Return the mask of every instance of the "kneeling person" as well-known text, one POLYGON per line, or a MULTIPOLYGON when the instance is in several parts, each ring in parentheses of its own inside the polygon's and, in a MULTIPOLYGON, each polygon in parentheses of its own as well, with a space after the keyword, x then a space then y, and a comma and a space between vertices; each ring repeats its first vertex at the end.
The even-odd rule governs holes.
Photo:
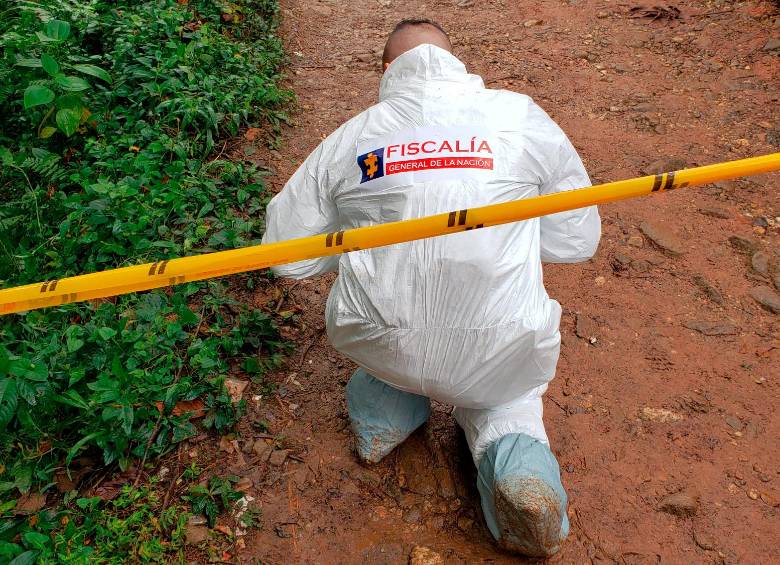
MULTIPOLYGON (((568 532, 565 490, 542 423, 542 396, 555 372, 560 346, 560 305, 547 296, 542 280, 542 261, 562 263, 584 261, 594 254, 601 234, 598 210, 593 207, 510 224, 302 262, 275 268, 280 275, 301 278, 336 270, 340 273, 327 300, 327 330, 334 347, 360 365, 347 386, 347 403, 361 459, 377 463, 430 417, 430 398, 455 406, 454 416, 464 431, 478 471, 478 487, 488 528, 502 546, 527 555, 543 556, 555 553, 568 532)), ((527 95, 489 89, 452 54, 451 42, 438 25, 426 20, 406 20, 400 23, 387 40, 379 102, 338 128, 310 155, 268 207, 265 243, 449 212, 452 226, 466 224, 469 208, 569 190, 591 185, 580 159, 564 133, 527 95)))

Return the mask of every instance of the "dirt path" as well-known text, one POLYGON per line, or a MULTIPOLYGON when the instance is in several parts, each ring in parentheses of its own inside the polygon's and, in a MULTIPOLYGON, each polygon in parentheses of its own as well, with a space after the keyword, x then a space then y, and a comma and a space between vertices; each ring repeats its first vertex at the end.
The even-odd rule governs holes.
MULTIPOLYGON (((779 562, 778 524, 780 497, 780 420, 775 413, 780 389, 780 322, 751 297, 751 289, 773 285, 754 250, 764 251, 774 274, 779 267, 780 175, 770 175, 603 207, 603 240, 596 259, 583 265, 546 267, 547 291, 564 305, 562 353, 558 373, 545 400, 547 429, 570 496, 571 536, 554 562, 614 561, 622 563, 699 562, 779 562), (668 501, 673 512, 696 514, 683 518, 658 509, 668 501)), ((285 36, 291 57, 292 85, 301 100, 296 126, 287 132, 283 148, 270 159, 276 191, 323 136, 375 101, 380 78, 378 58, 385 34, 400 17, 423 14, 437 19, 452 32, 457 55, 492 87, 529 93, 561 124, 582 154, 594 182, 772 152, 780 150, 780 53, 769 39, 780 37, 780 18, 772 2, 676 2, 684 17, 675 21, 628 18, 629 2, 579 0, 532 2, 450 0, 353 2, 284 0, 285 36)), ((275 375, 277 395, 252 401, 240 441, 248 453, 254 451, 250 492, 263 508, 263 528, 248 537, 238 560, 250 563, 405 563, 414 545, 429 546, 451 562, 511 562, 514 558, 496 549, 482 523, 469 454, 445 406, 438 406, 430 423, 378 466, 366 469, 355 462, 342 391, 353 367, 331 349, 321 331, 330 278, 261 288, 252 299, 264 307, 285 297, 281 309, 299 312, 301 323, 287 332, 299 347, 286 368, 275 375), (289 457, 277 451, 270 459, 262 438, 247 422, 266 420, 272 434, 283 434, 289 457)))

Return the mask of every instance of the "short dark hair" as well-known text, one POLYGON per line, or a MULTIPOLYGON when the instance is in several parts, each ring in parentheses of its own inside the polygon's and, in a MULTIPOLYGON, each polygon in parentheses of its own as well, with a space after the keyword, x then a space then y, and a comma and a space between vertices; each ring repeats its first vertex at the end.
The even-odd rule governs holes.
POLYGON ((391 35, 396 32, 408 27, 428 25, 434 27, 444 35, 449 41, 449 37, 447 33, 440 24, 433 20, 426 18, 407 18, 400 21, 395 27, 391 33, 391 35))

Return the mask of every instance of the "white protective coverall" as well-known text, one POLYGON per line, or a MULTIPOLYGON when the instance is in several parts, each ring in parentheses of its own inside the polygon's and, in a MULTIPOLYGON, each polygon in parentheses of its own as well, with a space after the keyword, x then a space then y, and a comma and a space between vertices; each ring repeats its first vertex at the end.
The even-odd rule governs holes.
MULTIPOLYGON (((339 270, 327 304, 327 331, 334 347, 376 377, 392 386, 456 406, 454 415, 463 428, 476 463, 489 444, 506 434, 523 432, 547 444, 543 423, 541 397, 554 374, 560 348, 560 305, 548 297, 542 279, 542 261, 564 263, 583 261, 594 255, 600 236, 600 221, 596 206, 511 224, 295 263, 273 268, 281 276, 301 278, 339 270)), ((445 50, 426 44, 404 53, 392 62, 381 80, 380 102, 346 122, 317 147, 267 207, 266 243, 471 208, 589 186, 589 178, 573 146, 552 119, 527 96, 509 91, 486 89, 481 78, 468 73, 461 61, 445 50)))

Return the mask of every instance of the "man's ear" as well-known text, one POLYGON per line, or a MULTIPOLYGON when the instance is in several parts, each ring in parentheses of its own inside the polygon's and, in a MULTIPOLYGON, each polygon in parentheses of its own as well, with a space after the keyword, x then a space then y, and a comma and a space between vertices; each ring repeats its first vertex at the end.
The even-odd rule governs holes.
POLYGON ((391 64, 386 62, 384 63, 383 64, 383 72, 386 72, 388 68, 390 65, 391 64))

